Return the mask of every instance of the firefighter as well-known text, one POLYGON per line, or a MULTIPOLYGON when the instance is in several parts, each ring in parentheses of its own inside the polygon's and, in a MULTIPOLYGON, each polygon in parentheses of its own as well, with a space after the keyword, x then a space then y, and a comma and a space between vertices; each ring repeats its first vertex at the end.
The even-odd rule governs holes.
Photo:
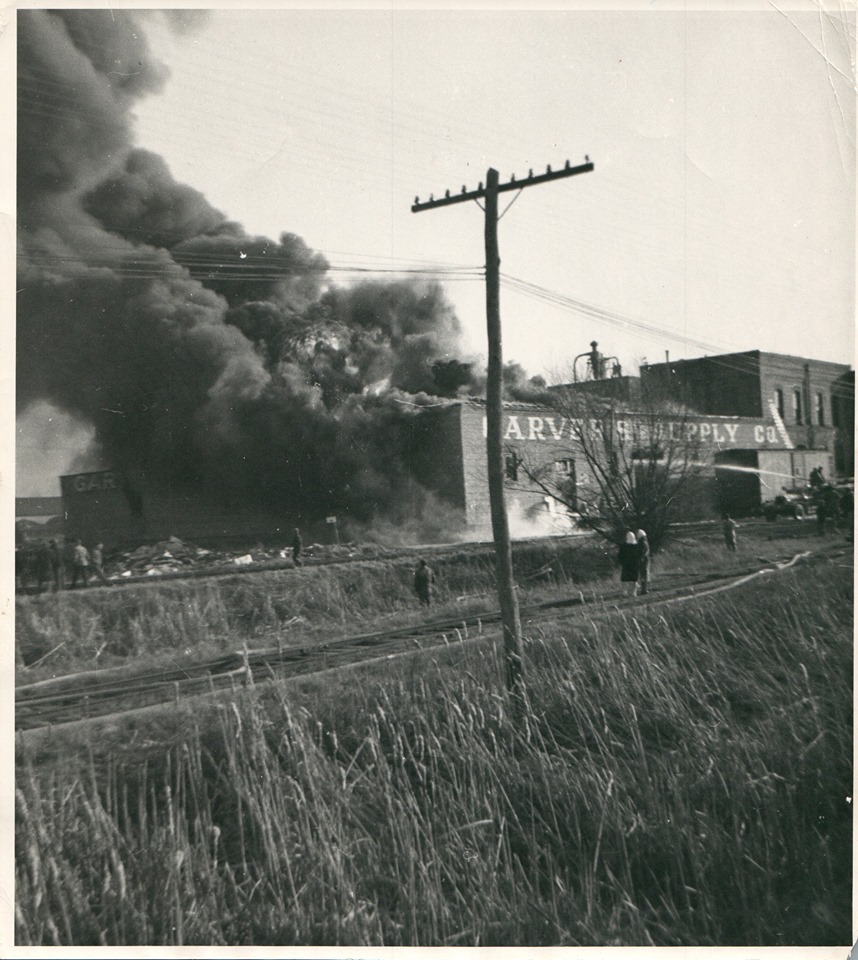
POLYGON ((809 479, 809 483, 812 489, 817 490, 824 488, 825 483, 822 466, 818 466, 810 472, 809 479))
POLYGON ((414 589, 419 599, 420 603, 430 607, 431 601, 435 580, 434 571, 428 565, 425 559, 421 558, 414 575, 414 589))
POLYGON ((301 556, 303 548, 303 542, 298 528, 294 528, 292 543, 292 557, 295 567, 301 567, 303 563, 301 556))
POLYGON ((722 520, 722 527, 725 544, 729 552, 735 552, 737 548, 737 536, 736 531, 739 525, 727 514, 725 513, 722 520))

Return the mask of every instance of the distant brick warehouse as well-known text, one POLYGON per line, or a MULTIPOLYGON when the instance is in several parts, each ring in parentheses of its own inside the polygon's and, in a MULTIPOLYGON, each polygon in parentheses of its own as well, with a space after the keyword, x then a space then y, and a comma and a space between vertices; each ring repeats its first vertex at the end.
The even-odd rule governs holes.
MULTIPOLYGON (((797 449, 791 431, 773 417, 694 416, 665 420, 667 432, 686 430, 698 442, 700 459, 704 467, 681 511, 685 519, 716 517, 723 510, 745 516, 784 487, 808 481, 811 470, 820 465, 828 477, 833 472, 834 428, 820 425, 815 430, 814 449, 797 449)), ((531 469, 549 469, 571 489, 590 496, 594 487, 579 445, 575 442, 573 425, 554 409, 530 404, 508 403, 504 405, 503 433, 506 452, 506 501, 514 533, 559 532, 568 525, 568 515, 528 477, 524 465, 531 469)), ((486 467, 486 410, 483 400, 458 400, 425 410, 415 429, 412 465, 414 477, 458 510, 467 529, 487 534, 491 523, 486 467)))
POLYGON ((641 368, 641 383, 653 386, 699 413, 725 416, 775 418, 775 414, 787 427, 793 443, 798 450, 820 447, 824 438, 834 455, 834 470, 841 476, 852 476, 854 472, 854 372, 847 365, 754 350, 738 353, 646 365, 641 368), (829 441, 830 431, 826 428, 834 428, 834 439, 829 441))
POLYGON ((196 542, 218 544, 247 541, 252 538, 267 542, 273 538, 285 543, 294 525, 285 517, 265 514, 242 503, 214 502, 210 497, 157 493, 119 471, 104 470, 60 477, 66 537, 81 537, 87 543, 103 542, 108 548, 163 539, 173 535, 196 542))

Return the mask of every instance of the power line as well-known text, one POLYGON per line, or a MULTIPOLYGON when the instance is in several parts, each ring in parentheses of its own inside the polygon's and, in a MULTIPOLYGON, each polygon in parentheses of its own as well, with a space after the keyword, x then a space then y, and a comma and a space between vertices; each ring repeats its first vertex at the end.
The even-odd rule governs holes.
MULTIPOLYGON (((704 351, 726 351, 724 356, 705 356, 707 360, 723 368, 736 372, 749 373, 748 366, 726 358, 754 351, 736 351, 704 341, 689 337, 681 333, 659 325, 644 322, 576 299, 502 273, 501 281, 506 286, 532 298, 561 307, 615 327, 630 329, 656 342, 663 342, 665 338, 688 345, 695 346, 704 351)), ((799 377, 794 364, 778 359, 776 353, 766 360, 768 369, 799 377)), ((679 364, 686 361, 673 361, 679 364)))

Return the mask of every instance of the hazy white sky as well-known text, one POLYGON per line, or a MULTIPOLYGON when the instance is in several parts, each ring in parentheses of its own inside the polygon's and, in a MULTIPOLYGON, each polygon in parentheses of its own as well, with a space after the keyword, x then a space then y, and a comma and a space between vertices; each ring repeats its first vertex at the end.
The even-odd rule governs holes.
MULTIPOLYGON (((474 202, 412 215, 413 198, 474 187, 494 165, 504 180, 591 157, 596 171, 523 191, 500 224, 502 272, 545 290, 502 289, 505 356, 535 373, 557 374, 594 339, 628 366, 639 360, 757 348, 852 363, 855 289, 855 22, 833 5, 723 13, 710 3, 695 11, 663 11, 652 5, 636 11, 375 10, 216 10, 197 32, 175 37, 153 24, 152 42, 173 73, 162 94, 138 106, 138 143, 165 156, 174 174, 251 231, 275 237, 282 231, 296 232, 338 266, 386 269, 417 264, 483 265, 483 214, 474 202), (587 314, 587 305, 607 312, 608 318, 587 314)), ((485 353, 484 286, 480 279, 446 279, 473 352, 485 353)), ((516 194, 502 195, 502 209, 516 194)))

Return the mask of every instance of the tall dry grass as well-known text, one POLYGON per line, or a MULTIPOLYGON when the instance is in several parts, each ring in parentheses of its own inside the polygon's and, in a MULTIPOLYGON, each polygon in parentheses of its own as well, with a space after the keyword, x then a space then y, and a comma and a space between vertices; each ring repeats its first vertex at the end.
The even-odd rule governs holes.
MULTIPOLYGON (((145 660, 150 666, 156 658, 207 655, 268 642, 275 636, 285 645, 378 628, 401 622, 405 611, 421 618, 413 589, 414 557, 396 559, 356 561, 346 564, 150 584, 18 598, 16 602, 16 649, 19 668, 26 668, 25 683, 49 675, 145 660)), ((496 607, 493 555, 489 547, 473 547, 451 552, 432 562, 438 575, 436 605, 438 612, 462 613, 496 607)), ((612 572, 611 553, 601 544, 578 540, 521 545, 516 548, 516 571, 524 586, 523 595, 546 580, 528 578, 551 563, 553 583, 587 583, 612 572)))
POLYGON ((110 749, 100 742, 79 762, 50 767, 21 751, 17 790, 17 942, 21 944, 669 945, 692 944, 848 944, 850 938, 851 796, 851 573, 833 564, 693 603, 576 627, 558 622, 527 641, 528 701, 512 713, 486 640, 462 648, 455 666, 425 657, 341 680, 329 693, 317 686, 311 699, 286 685, 247 692, 161 747, 110 749))

